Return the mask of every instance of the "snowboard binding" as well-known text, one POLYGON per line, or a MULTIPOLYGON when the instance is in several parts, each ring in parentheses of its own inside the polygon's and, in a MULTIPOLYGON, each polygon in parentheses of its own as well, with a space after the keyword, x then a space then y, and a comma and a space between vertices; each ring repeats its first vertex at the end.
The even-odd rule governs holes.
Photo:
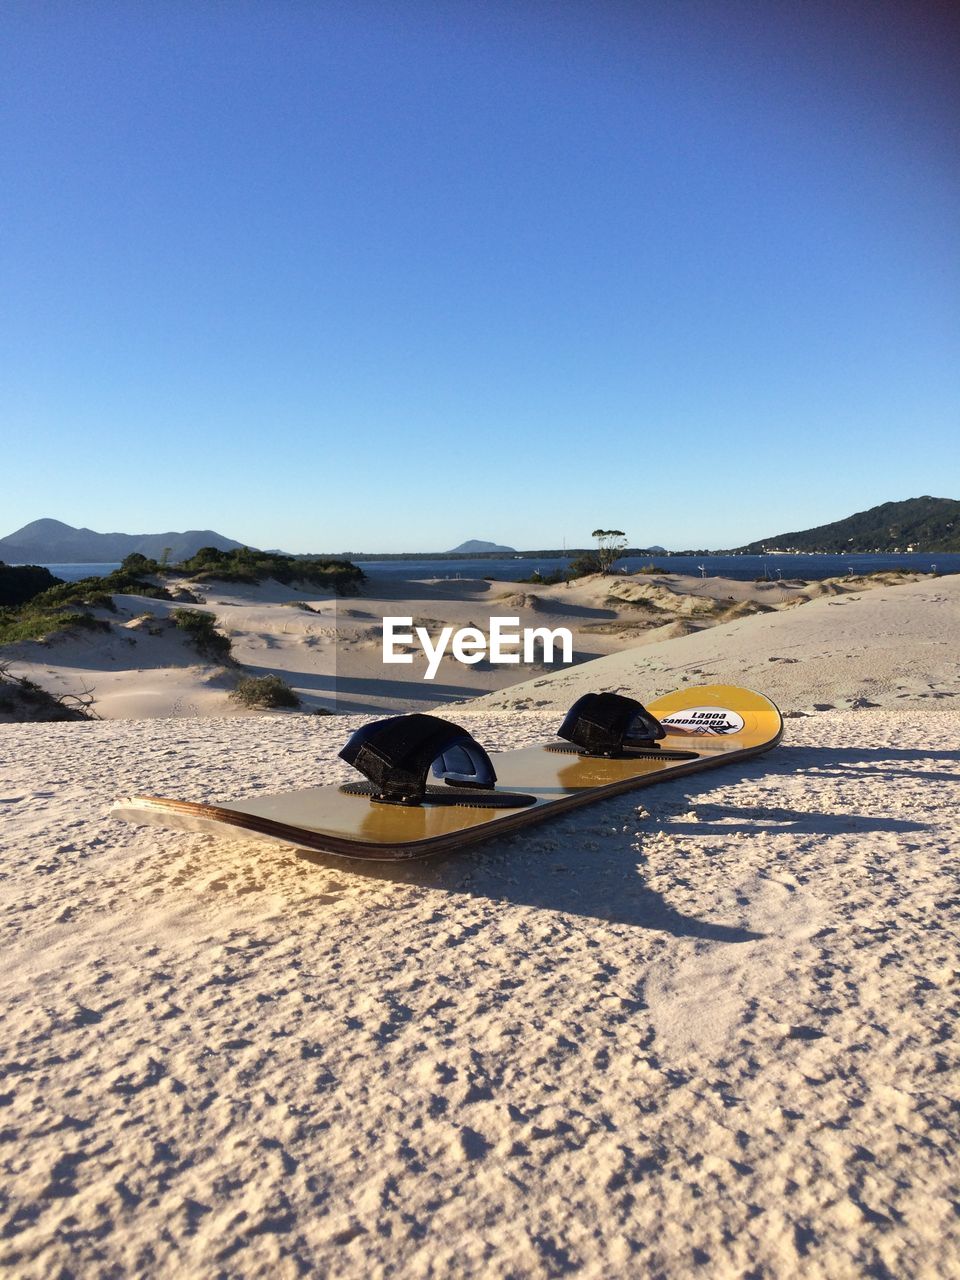
POLYGON ((547 747, 549 751, 605 758, 645 757, 670 760, 699 758, 697 752, 661 748, 658 741, 665 737, 667 732, 658 720, 646 710, 639 701, 622 695, 604 692, 585 694, 573 704, 556 733, 572 745, 554 744, 547 747))
POLYGON ((482 808, 517 808, 535 804, 535 797, 520 793, 495 791, 496 773, 488 753, 464 728, 438 717, 416 713, 392 717, 363 726, 353 734, 339 755, 367 778, 368 782, 345 784, 339 789, 345 794, 362 796, 379 803, 412 806, 442 804, 482 808), (430 771, 445 783, 445 787, 427 786, 427 777, 430 771))

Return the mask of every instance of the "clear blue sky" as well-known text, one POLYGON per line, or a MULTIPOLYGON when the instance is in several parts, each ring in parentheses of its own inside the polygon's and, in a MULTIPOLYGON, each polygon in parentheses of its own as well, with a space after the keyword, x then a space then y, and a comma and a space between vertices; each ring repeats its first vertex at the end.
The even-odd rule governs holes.
POLYGON ((960 498, 960 40, 948 5, 913 3, 718 3, 408 2, 6 2, 0 14, 0 535, 43 515, 105 531, 146 532, 204 526, 259 545, 299 550, 443 549, 471 536, 528 546, 585 544, 596 524, 624 528, 632 543, 719 547, 840 517, 879 502, 927 493, 960 498))

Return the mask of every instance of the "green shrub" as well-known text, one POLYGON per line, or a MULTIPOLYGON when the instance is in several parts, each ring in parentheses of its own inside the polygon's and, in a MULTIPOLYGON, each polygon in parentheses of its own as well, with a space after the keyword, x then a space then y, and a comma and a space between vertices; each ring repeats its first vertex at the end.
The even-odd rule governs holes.
POLYGON ((124 558, 121 564, 119 572, 134 576, 138 576, 146 574, 156 574, 161 568, 156 560, 147 558, 142 553, 133 553, 124 558))
POLYGON ((103 577, 90 577, 73 582, 60 584, 43 591, 30 602, 36 606, 48 606, 83 605, 89 608, 103 608, 115 613, 116 607, 112 598, 113 594, 133 594, 156 598, 171 598, 168 589, 141 580, 121 570, 117 570, 103 577))
POLYGON ((63 582, 42 571, 46 578, 35 579, 45 588, 21 603, 8 607, 2 592, 3 573, 0 571, 0 644, 42 638, 61 631, 77 628, 96 629, 109 629, 109 623, 94 618, 88 610, 99 609, 116 612, 113 595, 118 593, 142 595, 154 598, 172 598, 166 588, 147 582, 122 568, 102 577, 90 577, 74 582, 63 582))
POLYGON ((296 557, 244 548, 224 552, 214 547, 205 547, 176 567, 176 571, 199 580, 216 580, 254 584, 270 577, 284 584, 299 583, 331 589, 338 594, 355 594, 366 575, 351 561, 313 557, 296 557))
POLYGON ((33 602, 19 608, 0 608, 0 645, 22 641, 44 639, 53 634, 79 628, 89 630, 110 630, 110 623, 94 617, 89 613, 52 608, 35 608, 33 602))
POLYGON ((171 599, 171 593, 164 587, 142 580, 138 575, 127 572, 121 568, 100 579, 103 589, 110 593, 140 595, 160 599, 171 599))
POLYGON ((259 708, 300 707, 300 699, 294 690, 281 678, 273 673, 262 677, 246 677, 241 679, 235 689, 231 692, 230 697, 248 707, 259 708))
POLYGON ((81 605, 98 608, 112 608, 112 601, 108 593, 104 591, 99 578, 88 578, 73 582, 60 584, 49 588, 40 593, 30 602, 32 607, 39 609, 62 607, 72 605, 81 605))
POLYGON ((604 570, 599 555, 594 552, 584 552, 572 560, 568 568, 567 573, 570 578, 578 578, 600 573, 604 570))
POLYGON ((226 661, 230 658, 232 645, 230 639, 217 629, 215 616, 202 611, 183 608, 174 609, 170 616, 177 627, 186 632, 191 642, 201 655, 220 662, 226 661))
POLYGON ((557 570, 545 575, 540 572, 540 570, 535 570, 529 577, 518 580, 526 584, 551 586, 558 585, 567 581, 567 573, 562 570, 557 570))

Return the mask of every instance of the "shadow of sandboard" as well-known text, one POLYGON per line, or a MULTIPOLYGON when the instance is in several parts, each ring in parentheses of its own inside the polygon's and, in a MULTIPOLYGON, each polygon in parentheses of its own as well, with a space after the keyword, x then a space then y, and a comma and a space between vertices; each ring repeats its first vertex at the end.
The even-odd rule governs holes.
POLYGON ((171 798, 131 796, 113 804, 110 815, 135 823, 231 836, 242 833, 304 849, 355 860, 392 862, 448 853, 490 837, 512 833, 595 801, 720 766, 731 766, 773 748, 782 738, 783 724, 778 708, 761 694, 733 686, 713 685, 682 689, 646 704, 669 731, 659 746, 665 758, 657 759, 656 752, 614 759, 581 756, 557 742, 493 754, 499 792, 521 792, 534 798, 526 807, 495 809, 428 803, 418 806, 385 804, 345 793, 336 784, 217 804, 206 804, 171 798))

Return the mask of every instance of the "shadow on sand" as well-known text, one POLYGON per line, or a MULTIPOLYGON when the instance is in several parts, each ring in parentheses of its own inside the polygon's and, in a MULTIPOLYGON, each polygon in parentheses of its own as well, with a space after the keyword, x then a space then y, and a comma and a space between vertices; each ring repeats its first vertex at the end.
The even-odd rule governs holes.
MULTIPOLYGON (((476 696, 478 691, 470 686, 411 680, 401 682, 371 677, 351 677, 338 672, 333 674, 281 671, 281 675, 309 695, 325 698, 335 704, 337 712, 341 714, 397 714, 397 702, 422 702, 426 709, 445 702, 464 700, 476 696), (364 701, 354 701, 351 696, 363 695, 364 701), (398 699, 399 688, 403 692, 398 699)), ((277 674, 277 668, 244 663, 244 674, 259 676, 277 674)))
MULTIPOLYGON (((698 803, 699 798, 742 781, 809 775, 809 795, 816 797, 817 775, 871 767, 883 772, 893 762, 960 761, 960 751, 927 751, 890 749, 782 747, 767 756, 733 767, 666 782, 658 787, 601 801, 591 807, 587 829, 580 814, 561 815, 524 834, 502 837, 427 861, 376 864, 353 862, 298 850, 299 856, 320 866, 346 868, 368 877, 478 897, 712 942, 745 943, 766 936, 744 927, 683 915, 643 882, 643 840, 659 832, 687 836, 757 835, 777 830, 823 835, 856 831, 901 832, 925 830, 921 822, 870 814, 803 811, 780 807, 698 803), (660 817, 638 817, 636 810, 640 802, 660 817), (694 806, 705 821, 691 822, 686 814, 694 806)), ((960 783, 960 767, 957 772, 938 775, 960 783)), ((686 872, 679 862, 678 877, 686 872)))
POLYGON ((556 839, 545 850, 544 839, 524 862, 524 846, 531 838, 514 836, 426 861, 390 864, 376 864, 335 859, 298 849, 297 856, 318 866, 344 868, 368 877, 550 911, 713 942, 741 943, 759 940, 765 935, 740 926, 723 924, 684 915, 668 904, 662 895, 645 886, 642 877, 641 857, 626 836, 604 840, 602 849, 588 851, 579 843, 577 831, 564 837, 558 818, 553 824, 556 839))

